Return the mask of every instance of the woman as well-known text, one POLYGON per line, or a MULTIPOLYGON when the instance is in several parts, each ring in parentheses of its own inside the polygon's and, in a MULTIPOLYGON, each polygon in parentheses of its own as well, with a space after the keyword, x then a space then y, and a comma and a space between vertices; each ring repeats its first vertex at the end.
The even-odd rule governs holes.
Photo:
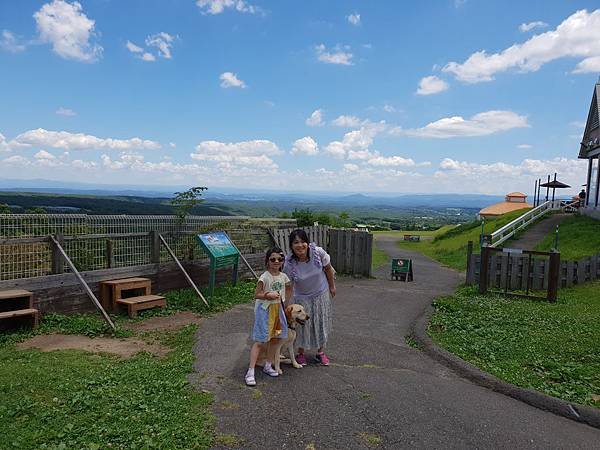
POLYGON ((290 234, 289 241, 291 255, 287 256, 284 267, 284 271, 291 280, 293 288, 292 302, 303 306, 310 319, 305 326, 297 330, 296 344, 299 345, 299 352, 295 359, 299 364, 307 365, 304 349, 316 349, 315 359, 322 365, 329 366, 329 359, 324 352, 324 347, 332 330, 332 313, 331 300, 336 294, 334 270, 330 263, 330 257, 325 250, 310 242, 306 233, 300 229, 296 229, 290 234))

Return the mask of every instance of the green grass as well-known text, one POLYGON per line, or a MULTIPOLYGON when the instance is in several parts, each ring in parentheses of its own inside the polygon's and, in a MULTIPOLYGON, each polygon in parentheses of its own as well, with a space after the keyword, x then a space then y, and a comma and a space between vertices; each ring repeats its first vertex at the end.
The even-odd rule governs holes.
POLYGON ((446 232, 456 227, 455 225, 445 225, 436 230, 431 230, 425 231, 421 230, 405 231, 373 231, 372 233, 377 235, 381 235, 397 237, 401 237, 406 234, 424 236, 435 236, 446 232))
POLYGON ((390 260, 390 256, 385 252, 377 247, 374 242, 372 249, 372 271, 377 269, 388 264, 390 260))
MULTIPOLYGON (((151 341, 157 341, 173 349, 166 357, 157 357, 143 352, 130 359, 122 359, 111 355, 69 350, 44 353, 37 350, 16 350, 15 343, 35 334, 29 330, 0 335, 0 427, 4 431, 0 435, 0 448, 5 449, 84 449, 177 448, 184 449, 209 448, 215 441, 211 409, 212 394, 194 392, 187 382, 187 375, 192 372, 195 326, 191 325, 179 331, 142 333, 135 337, 151 341)), ((147 311, 143 316, 171 314, 182 309, 211 314, 252 299, 254 283, 242 283, 235 287, 227 286, 217 289, 215 296, 209 300, 211 307, 207 310, 189 289, 167 293, 169 308, 165 311, 147 311)), ((114 334, 105 325, 98 315, 87 314, 72 316, 46 315, 36 334, 56 332, 97 336, 114 334)), ((118 337, 133 334, 121 326, 131 320, 119 315, 116 319, 118 337)))
POLYGON ((600 354, 598 347, 600 340, 600 281, 569 289, 559 290, 559 300, 554 305, 546 302, 501 297, 493 294, 481 296, 472 288, 461 288, 455 295, 435 300, 435 312, 431 319, 429 331, 432 338, 445 348, 482 369, 512 384, 541 391, 547 394, 577 403, 600 407, 600 354))
MULTIPOLYGON (((574 215, 563 220, 559 226, 559 249, 561 253, 561 259, 566 260, 578 260, 584 257, 595 255, 600 253, 600 221, 584 216, 574 215)), ((555 237, 555 233, 551 232, 535 247, 535 250, 542 251, 550 251, 554 245, 555 237)))
MULTIPOLYGON (((401 248, 415 250, 420 252, 436 260, 449 267, 462 271, 466 270, 466 254, 468 241, 473 241, 475 254, 479 252, 479 244, 481 229, 480 222, 470 222, 447 230, 443 233, 438 234, 433 240, 416 242, 400 241, 396 244, 401 248)), ((523 214, 524 210, 517 210, 503 215, 495 219, 487 219, 484 226, 484 233, 489 234, 523 214)))

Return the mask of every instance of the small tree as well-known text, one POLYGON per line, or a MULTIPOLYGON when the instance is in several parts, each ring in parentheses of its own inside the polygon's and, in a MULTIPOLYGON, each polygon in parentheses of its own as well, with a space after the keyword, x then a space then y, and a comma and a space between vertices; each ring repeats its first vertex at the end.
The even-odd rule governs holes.
POLYGON ((175 208, 175 213, 179 218, 182 223, 193 209, 193 208, 204 200, 200 198, 202 196, 202 192, 208 189, 207 187, 193 187, 183 192, 176 192, 174 198, 170 202, 175 208))
POLYGON ((11 214, 12 212, 10 208, 7 204, 1 203, 0 206, 0 214, 11 214))

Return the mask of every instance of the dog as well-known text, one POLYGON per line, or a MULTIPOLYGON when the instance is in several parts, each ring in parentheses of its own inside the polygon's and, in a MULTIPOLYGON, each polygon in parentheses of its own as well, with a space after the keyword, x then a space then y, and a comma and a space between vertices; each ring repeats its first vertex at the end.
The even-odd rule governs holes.
MULTIPOLYGON (((286 338, 280 339, 274 339, 272 345, 276 345, 274 354, 277 355, 273 364, 275 370, 281 375, 283 372, 280 366, 281 361, 299 369, 303 366, 296 362, 294 352, 294 342, 296 338, 296 327, 299 325, 303 326, 310 318, 301 305, 294 304, 285 307, 285 314, 288 327, 288 333, 286 338), (289 354, 289 358, 281 358, 281 350, 286 348, 289 354)), ((264 366, 267 356, 267 345, 263 345, 260 351, 257 361, 257 366, 264 366)))

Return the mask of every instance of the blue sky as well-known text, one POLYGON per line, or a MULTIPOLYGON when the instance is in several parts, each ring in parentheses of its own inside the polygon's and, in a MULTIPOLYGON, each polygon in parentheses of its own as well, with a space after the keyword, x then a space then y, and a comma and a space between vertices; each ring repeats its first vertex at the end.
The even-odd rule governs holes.
POLYGON ((535 179, 557 171, 560 179, 574 186, 573 193, 585 182, 586 163, 576 159, 594 85, 600 73, 600 10, 593 1, 502 1, 446 0, 415 2, 383 1, 140 0, 29 1, 0 2, 0 178, 45 179, 113 185, 205 185, 214 190, 225 187, 342 192, 468 192, 500 194, 516 190, 531 192, 535 179))

